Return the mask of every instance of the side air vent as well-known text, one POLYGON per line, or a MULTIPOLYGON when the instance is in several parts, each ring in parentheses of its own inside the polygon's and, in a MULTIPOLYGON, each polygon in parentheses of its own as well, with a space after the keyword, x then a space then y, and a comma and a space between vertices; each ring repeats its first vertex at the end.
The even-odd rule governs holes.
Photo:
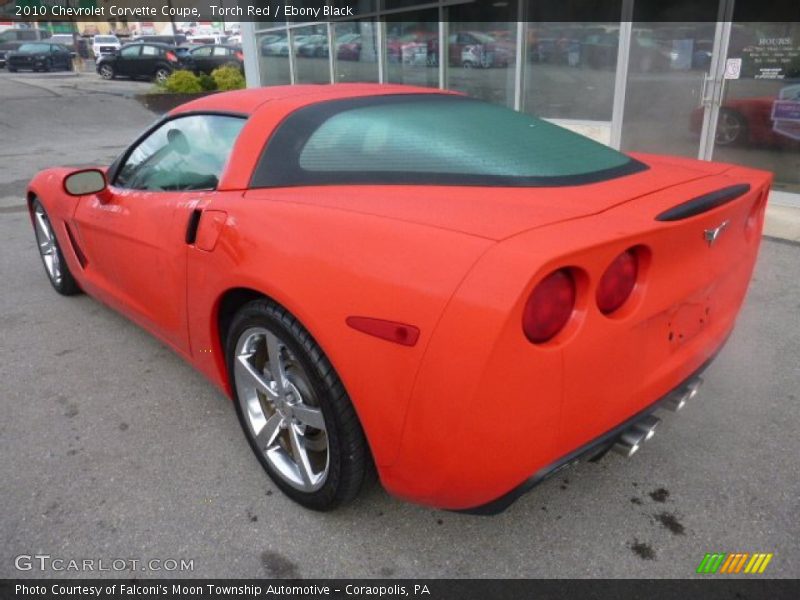
POLYGON ((74 253, 78 260, 80 264, 81 268, 85 269, 88 263, 88 261, 76 239, 69 223, 65 222, 66 230, 68 237, 69 242, 72 248, 74 253))
POLYGON ((750 190, 750 184, 737 184, 702 195, 680 204, 661 213, 656 218, 657 221, 675 221, 685 219, 708 211, 732 201, 745 194, 750 190))

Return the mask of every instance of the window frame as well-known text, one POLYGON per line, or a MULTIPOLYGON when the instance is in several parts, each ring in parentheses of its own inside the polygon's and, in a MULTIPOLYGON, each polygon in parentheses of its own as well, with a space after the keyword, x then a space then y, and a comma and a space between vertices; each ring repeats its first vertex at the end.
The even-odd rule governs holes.
POLYGON ((649 166, 627 154, 609 147, 609 150, 624 155, 629 161, 617 166, 578 174, 545 176, 523 176, 438 172, 392 171, 309 171, 300 167, 300 157, 309 139, 329 118, 349 110, 393 102, 402 103, 417 100, 453 100, 494 105, 459 94, 434 93, 390 94, 326 100, 301 107, 284 118, 274 129, 261 152, 249 182, 249 189, 333 185, 409 185, 468 187, 522 187, 535 188, 575 186, 603 182, 648 170, 649 166))
MULTIPOLYGON (((123 166, 134 151, 155 132, 168 123, 183 118, 199 116, 211 116, 230 117, 242 119, 245 123, 244 128, 250 115, 242 112, 218 110, 207 110, 203 111, 189 111, 173 115, 168 115, 158 120, 146 130, 128 146, 124 152, 115 159, 108 169, 107 174, 108 185, 117 189, 130 190, 143 193, 186 193, 187 190, 136 190, 118 185, 117 178, 123 166)), ((231 148, 231 155, 234 149, 231 148)))

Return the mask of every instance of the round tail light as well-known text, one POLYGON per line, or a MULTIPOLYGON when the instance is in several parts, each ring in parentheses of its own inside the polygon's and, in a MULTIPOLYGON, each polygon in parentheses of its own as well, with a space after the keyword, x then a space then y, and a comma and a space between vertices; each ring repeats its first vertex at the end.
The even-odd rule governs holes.
POLYGON ((523 329, 526 336, 533 343, 542 343, 548 341, 564 328, 574 310, 576 298, 576 290, 574 278, 568 269, 560 269, 551 273, 540 282, 533 290, 525 306, 523 316, 523 329))
POLYGON ((598 307, 603 314, 610 314, 623 305, 633 291, 638 276, 638 263, 636 252, 632 249, 628 249, 614 259, 602 276, 597 287, 596 298, 598 307))

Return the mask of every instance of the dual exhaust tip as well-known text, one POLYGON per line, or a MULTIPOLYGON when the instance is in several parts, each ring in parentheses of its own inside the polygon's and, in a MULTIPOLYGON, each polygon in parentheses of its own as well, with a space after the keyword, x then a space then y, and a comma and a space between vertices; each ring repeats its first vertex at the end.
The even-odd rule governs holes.
MULTIPOLYGON (((637 452, 644 443, 652 438, 658 425, 662 421, 657 417, 650 414, 638 420, 624 431, 620 435, 612 447, 613 451, 626 457, 630 457, 637 452)), ((702 384, 702 379, 698 377, 690 381, 671 393, 659 404, 658 408, 662 408, 672 412, 676 412, 684 407, 686 403, 696 397, 702 384)))

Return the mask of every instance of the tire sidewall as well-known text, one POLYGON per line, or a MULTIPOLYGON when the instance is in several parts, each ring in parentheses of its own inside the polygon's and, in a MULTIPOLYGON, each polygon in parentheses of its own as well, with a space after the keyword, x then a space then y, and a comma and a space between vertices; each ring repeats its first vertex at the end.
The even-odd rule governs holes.
MULTIPOLYGON (((49 222, 54 239, 55 250, 57 254, 61 273, 61 279, 58 284, 54 281, 47 269, 44 257, 40 251, 38 252, 47 278, 51 285, 59 294, 66 295, 72 295, 79 289, 65 260, 60 244, 56 235, 55 228, 49 214, 39 199, 35 198, 32 204, 32 217, 38 207, 41 207, 42 211, 49 222)), ((37 242, 37 251, 38 249, 38 239, 34 230, 34 237, 37 242)), ((36 227, 34 222, 34 228, 36 227)))
MULTIPOLYGON (((230 386, 238 418, 249 444, 262 466, 276 485, 288 496, 307 508, 318 510, 326 510, 336 506, 337 489, 341 474, 341 463, 342 455, 339 434, 340 425, 337 421, 335 412, 330 405, 330 394, 321 374, 302 343, 298 340, 293 332, 276 315, 274 310, 259 311, 248 305, 234 320, 229 331, 226 344, 226 361, 230 375, 230 386), (262 327, 268 329, 284 342, 298 360, 308 376, 309 381, 318 400, 326 425, 326 433, 328 438, 329 466, 326 480, 321 488, 313 492, 303 492, 288 484, 274 469, 256 443, 242 409, 236 388, 234 364, 237 344, 242 334, 249 328, 262 327)), ((313 344, 313 339, 307 331, 303 330, 313 344)), ((267 306, 266 300, 263 306, 267 306)))

